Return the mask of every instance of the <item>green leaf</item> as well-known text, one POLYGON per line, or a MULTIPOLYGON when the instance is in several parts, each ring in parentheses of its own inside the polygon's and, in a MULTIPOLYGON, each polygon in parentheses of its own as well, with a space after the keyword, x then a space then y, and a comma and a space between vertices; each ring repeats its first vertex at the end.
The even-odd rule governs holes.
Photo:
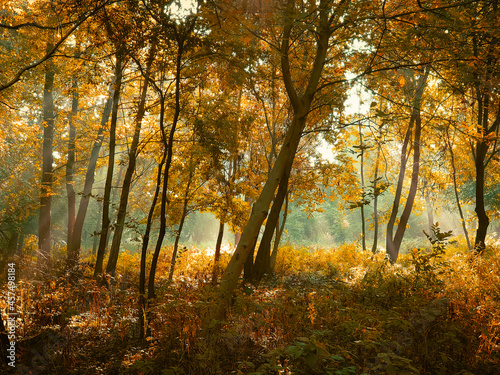
POLYGON ((318 357, 315 353, 311 352, 309 353, 308 353, 305 359, 306 364, 311 368, 314 368, 316 365, 318 361, 318 357))

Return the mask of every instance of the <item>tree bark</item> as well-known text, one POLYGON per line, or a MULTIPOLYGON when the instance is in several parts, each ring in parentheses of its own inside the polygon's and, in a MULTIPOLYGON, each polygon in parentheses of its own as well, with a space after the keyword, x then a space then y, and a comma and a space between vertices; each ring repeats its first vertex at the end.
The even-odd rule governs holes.
POLYGON ((111 93, 105 104, 97 136, 93 144, 85 177, 83 190, 79 204, 78 211, 74 225, 73 234, 68 245, 68 266, 71 267, 75 265, 78 260, 80 252, 83 228, 95 178, 95 172, 100 151, 104 136, 104 131, 106 127, 111 113, 113 99, 113 94, 111 93))
MULTIPOLYGON (((162 174, 163 169, 166 158, 166 152, 164 152, 161 160, 158 165, 158 169, 155 192, 148 215, 145 232, 142 245, 140 263, 139 292, 139 319, 140 335, 139 339, 143 341, 147 334, 147 330, 148 326, 147 321, 148 312, 145 287, 146 283, 146 263, 147 253, 151 230, 154 212, 158 199, 161 186, 162 174)), ((164 105, 164 97, 162 94, 160 100, 162 108, 164 105)), ((159 116, 162 117, 163 110, 159 116)))
POLYGON ((387 229, 386 248, 387 253, 391 262, 396 262, 399 254, 401 244, 411 212, 416 194, 418 182, 420 154, 421 118, 420 114, 421 102, 422 97, 427 81, 430 69, 427 65, 424 71, 416 85, 414 103, 409 125, 402 148, 400 172, 398 183, 392 210, 387 229), (410 188, 403 212, 401 215, 399 223, 397 227, 396 233, 393 238, 393 229, 397 214, 402 188, 407 160, 406 152, 411 136, 413 126, 415 126, 415 132, 413 138, 413 167, 410 188))
POLYGON ((166 217, 167 195, 170 168, 172 162, 174 137, 180 116, 181 106, 180 102, 181 88, 181 77, 182 63, 184 48, 185 36, 178 39, 178 46, 176 62, 175 81, 175 108, 171 127, 167 143, 163 145, 167 151, 167 157, 163 177, 162 195, 160 213, 160 228, 154 252, 149 275, 148 290, 148 299, 154 298, 155 294, 155 286, 154 286, 157 264, 166 231, 166 217))
POLYGON ((110 222, 109 214, 110 206, 110 200, 115 160, 116 138, 116 132, 120 94, 121 93, 123 61, 124 58, 122 50, 116 53, 115 77, 116 77, 113 90, 113 100, 110 127, 110 132, 108 165, 103 198, 102 221, 102 227, 100 235, 99 245, 97 253, 96 264, 94 272, 94 278, 98 277, 102 272, 110 222))
POLYGON ((212 283, 214 286, 217 282, 219 269, 220 265, 219 264, 220 258, 221 246, 223 238, 224 228, 224 220, 220 219, 219 223, 219 227, 218 234, 216 242, 214 258, 214 262, 212 274, 212 283))
POLYGON ((275 239, 273 245, 273 250, 271 254, 270 263, 270 272, 273 273, 275 268, 276 262, 279 246, 280 241, 285 228, 288 211, 289 202, 288 195, 288 191, 285 198, 285 205, 283 209, 283 216, 281 226, 279 220, 276 225, 276 230, 275 239))
MULTIPOLYGON (((478 254, 482 254, 486 248, 485 242, 488 228, 490 221, 486 211, 484 198, 486 178, 485 174, 487 165, 496 150, 495 149, 487 160, 487 156, 490 142, 489 137, 494 136, 498 137, 498 130, 500 123, 500 110, 499 108, 496 117, 491 126, 489 124, 491 92, 491 81, 493 73, 493 65, 496 58, 492 54, 493 49, 489 49, 486 55, 484 70, 474 72, 474 87, 477 104, 477 123, 476 127, 478 135, 476 139, 475 151, 473 148, 476 176, 476 205, 475 210, 478 221, 474 249, 478 254)), ((478 34, 474 34, 472 41, 473 52, 476 59, 480 57, 481 42, 478 34)), ((497 46, 498 41, 494 41, 494 45, 497 46)))
MULTIPOLYGON (((360 178, 362 191, 363 195, 363 200, 364 198, 365 187, 364 180, 364 149, 362 129, 361 122, 359 125, 360 154, 360 178)), ((366 230, 364 204, 362 204, 360 208, 361 210, 361 216, 362 236, 362 250, 366 252, 366 230)))
POLYGON ((287 194, 289 177, 292 166, 289 162, 280 181, 277 193, 272 206, 270 212, 254 263, 252 274, 252 282, 258 284, 264 275, 271 273, 271 243, 275 230, 277 227, 283 203, 287 194))
POLYGON ((455 197, 460 217, 462 227, 469 251, 473 249, 472 248, 467 228, 466 223, 461 205, 458 191, 458 187, 456 175, 457 174, 454 154, 448 131, 447 132, 446 137, 450 154, 450 160, 452 169, 452 173, 454 192, 455 197))
MULTIPOLYGON (((180 238, 187 215, 187 211, 188 205, 189 200, 187 196, 189 188, 186 191, 186 195, 184 199, 183 208, 181 219, 179 223, 178 229, 176 233, 172 255, 171 264, 168 279, 170 283, 173 279, 173 274, 174 274, 177 257, 180 238)), ((154 281, 154 277, 152 280, 154 281)), ((154 296, 154 289, 153 294, 154 296)))
MULTIPOLYGON (((40 208, 38 228, 39 230, 39 253, 38 264, 46 264, 50 260, 51 240, 51 211, 52 195, 53 173, 53 145, 54 125, 55 119, 53 95, 55 71, 52 62, 46 64, 43 98, 43 125, 44 129, 43 136, 42 159, 42 170, 40 200, 40 208)), ((47 51, 52 50, 52 46, 49 42, 47 45, 47 51)))
POLYGON ((69 129, 68 130, 69 135, 68 144, 68 151, 66 169, 66 186, 68 206, 67 213, 67 239, 66 243, 68 248, 71 241, 75 222, 76 210, 76 196, 73 184, 74 184, 74 180, 75 148, 76 128, 74 122, 78 112, 79 93, 78 92, 78 81, 76 77, 73 77, 72 84, 72 108, 69 115, 68 124, 69 129))
POLYGON ((128 155, 129 160, 125 174, 122 188, 112 244, 110 249, 110 253, 106 269, 107 274, 115 275, 116 268, 126 217, 129 193, 130 194, 132 178, 135 171, 142 122, 146 109, 146 100, 149 83, 149 78, 153 61, 155 56, 156 44, 153 44, 149 53, 146 69, 144 77, 144 81, 139 101, 138 110, 135 119, 134 133, 128 155))
POLYGON ((372 250, 373 255, 377 252, 378 242, 379 220, 378 217, 378 195, 379 195, 377 190, 378 176, 380 152, 381 148, 380 143, 377 146, 377 152, 376 156, 373 186, 374 196, 373 214, 374 226, 372 250))

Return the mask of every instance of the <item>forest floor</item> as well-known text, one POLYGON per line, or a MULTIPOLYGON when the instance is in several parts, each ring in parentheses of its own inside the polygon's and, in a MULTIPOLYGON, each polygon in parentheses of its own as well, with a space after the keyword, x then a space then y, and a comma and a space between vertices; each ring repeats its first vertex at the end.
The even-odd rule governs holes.
MULTIPOLYGON (((16 367, 11 373, 25 374, 376 374, 498 374, 500 366, 500 250, 491 248, 481 257, 474 257, 458 245, 448 246, 444 253, 431 250, 415 250, 401 257, 394 266, 384 260, 384 255, 360 251, 353 245, 346 245, 330 250, 282 246, 273 276, 257 286, 243 285, 235 294, 227 321, 219 322, 220 330, 208 337, 201 329, 215 289, 211 284, 211 258, 193 247, 180 256, 173 284, 166 279, 170 263, 167 255, 159 264, 157 296, 151 308, 151 336, 144 342, 139 342, 138 315, 138 255, 122 253, 118 274, 111 287, 101 287, 92 278, 91 259, 81 265, 81 274, 76 280, 65 274, 62 260, 46 272, 41 272, 30 257, 16 258, 16 367)), ((7 288, 3 287, 1 302, 5 312, 7 288)), ((6 363, 0 372, 12 370, 6 363)))

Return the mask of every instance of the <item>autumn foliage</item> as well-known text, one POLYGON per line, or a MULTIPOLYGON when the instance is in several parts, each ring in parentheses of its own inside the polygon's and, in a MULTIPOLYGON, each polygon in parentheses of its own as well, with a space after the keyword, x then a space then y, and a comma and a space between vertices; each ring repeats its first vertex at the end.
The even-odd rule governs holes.
POLYGON ((151 335, 146 343, 140 343, 134 288, 137 283, 137 257, 126 253, 112 288, 100 287, 91 276, 93 271, 85 264, 81 265, 81 278, 74 284, 62 270, 44 274, 27 258, 19 258, 20 272, 18 311, 23 324, 19 344, 21 369, 41 374, 278 374, 494 374, 500 364, 498 280, 500 276, 500 259, 496 253, 487 254, 484 258, 472 256, 456 245, 446 244, 445 248, 414 249, 395 265, 389 264, 381 253, 362 252, 350 245, 329 249, 282 247, 276 266, 276 274, 257 287, 245 285, 234 294, 228 321, 212 321, 209 326, 221 328, 211 335, 201 330, 215 289, 210 282, 212 260, 199 249, 191 248, 180 255, 177 275, 170 285, 166 277, 169 264, 168 259, 162 259, 159 269, 158 297, 153 301, 151 335))
POLYGON ((500 8, 497 0, 372 0, 190 0, 1 0, 0 7, 0 342, 2 370, 25 374, 494 374, 499 372, 500 182, 500 8))

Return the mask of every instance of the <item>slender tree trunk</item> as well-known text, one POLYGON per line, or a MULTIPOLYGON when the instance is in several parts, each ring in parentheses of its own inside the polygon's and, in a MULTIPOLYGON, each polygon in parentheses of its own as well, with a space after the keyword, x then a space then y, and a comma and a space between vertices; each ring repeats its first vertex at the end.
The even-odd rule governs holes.
POLYGON ((484 252, 485 248, 485 242, 488 228, 490 221, 486 212, 484 195, 485 191, 485 166, 484 162, 486 158, 487 148, 488 147, 484 141, 478 141, 476 149, 476 158, 475 162, 476 176, 476 204, 475 211, 477 216, 478 222, 474 247, 476 252, 480 254, 484 252))
POLYGON ((486 205, 484 196, 485 192, 486 174, 486 167, 489 161, 487 158, 489 143, 488 136, 496 133, 500 124, 500 110, 492 125, 489 127, 489 112, 490 96, 488 92, 481 92, 481 86, 478 79, 476 86, 476 93, 478 104, 478 119, 477 130, 480 135, 476 141, 475 155, 476 187, 476 204, 475 211, 477 216, 478 222, 474 246, 474 250, 479 254, 483 253, 486 247, 485 243, 488 228, 490 221, 486 211, 486 205))
POLYGON ((146 102, 152 63, 155 56, 156 44, 153 44, 149 53, 146 69, 137 112, 135 119, 134 133, 128 155, 128 163, 124 178, 119 205, 113 238, 108 261, 106 268, 106 272, 112 275, 116 274, 115 273, 125 222, 129 195, 131 188, 132 179, 135 169, 141 132, 142 122, 146 109, 146 102))
MULTIPOLYGON (((38 264, 46 264, 50 260, 51 240, 51 211, 52 195, 53 173, 53 140, 55 116, 53 94, 55 73, 53 64, 51 62, 46 65, 44 90, 43 95, 43 125, 44 129, 43 136, 42 163, 41 191, 40 196, 40 208, 38 228, 39 228, 39 251, 40 249, 38 264)), ((47 51, 51 50, 52 46, 49 42, 47 45, 47 51)))
POLYGON ((95 178, 95 172, 100 151, 104 136, 104 131, 106 127, 111 113, 113 97, 113 94, 111 93, 105 104, 99 129, 90 154, 89 162, 85 176, 84 185, 74 226, 73 234, 68 247, 68 266, 71 267, 75 265, 79 257, 81 245, 83 228, 95 178))
POLYGON ((386 248, 387 253, 391 262, 396 262, 398 257, 401 244, 411 212, 416 194, 419 174, 420 150, 421 122, 420 110, 422 96, 426 85, 430 67, 426 66, 424 74, 420 78, 415 89, 415 96, 413 108, 408 129, 403 146, 401 159, 400 174, 392 212, 387 229, 386 248), (407 159, 406 150, 411 137, 411 128, 415 125, 415 133, 413 139, 413 163, 412 176, 408 195, 403 212, 401 215, 399 223, 397 227, 396 233, 393 238, 393 230, 399 204, 407 159))
POLYGON ((194 172, 194 168, 192 159, 190 159, 189 164, 189 173, 188 180, 185 191, 184 196, 183 207, 181 217, 175 239, 172 255, 168 281, 170 282, 173 280, 173 276, 175 268, 178 250, 178 246, 185 221, 188 211, 188 207, 190 192, 191 185, 193 180, 194 172))
POLYGON ((74 180, 75 148, 76 128, 74 122, 78 112, 79 93, 78 92, 78 81, 75 76, 72 81, 72 108, 69 117, 68 125, 69 127, 68 131, 69 135, 68 144, 68 151, 66 169, 66 186, 68 205, 67 216, 67 239, 66 243, 68 248, 72 238, 72 235, 75 222, 76 210, 76 196, 73 184, 74 184, 74 180))
MULTIPOLYGON (((360 151, 360 177, 363 196, 364 197, 365 188, 364 179, 364 149, 362 129, 361 123, 359 123, 359 129, 360 151)), ((360 208, 361 210, 361 216, 362 236, 362 250, 366 252, 366 232, 364 204, 362 204, 360 208)))
MULTIPOLYGON (((165 149, 162 158, 158 166, 158 170, 155 191, 148 215, 145 232, 143 239, 140 262, 139 294, 139 314, 140 340, 143 341, 146 336, 148 325, 146 321, 148 314, 145 285, 146 285, 146 263, 147 253, 153 219, 154 212, 158 199, 161 186, 162 173, 166 158, 165 149)), ((161 107, 165 106, 164 105, 163 95, 161 95, 161 107)), ((164 111, 161 110, 160 118, 162 117, 164 111)))
POLYGON ((374 202, 373 210, 374 210, 373 216, 374 224, 374 230, 373 237, 372 252, 374 255, 377 251, 378 243, 379 219, 378 221, 378 193, 377 189, 379 164, 380 153, 381 147, 378 143, 375 165, 374 179, 373 184, 374 198, 373 202, 374 202))
POLYGON ((214 286, 217 282, 219 270, 220 264, 219 266, 221 247, 223 238, 224 228, 224 220, 220 218, 219 225, 219 229, 215 248, 214 261, 212 276, 212 283, 214 286))
POLYGON ((461 205, 458 191, 458 187, 456 173, 456 167, 454 154, 452 146, 448 132, 447 133, 446 138, 447 136, 448 150, 449 148, 451 162, 454 193, 460 217, 462 227, 469 251, 473 250, 472 249, 466 223, 461 205))
POLYGON ((113 100, 110 127, 110 132, 108 165, 103 198, 102 223, 102 227, 100 235, 99 245, 97 253, 96 264, 94 272, 94 277, 98 277, 102 272, 108 234, 110 223, 109 213, 110 205, 110 200, 115 160, 116 138, 116 132, 120 94, 121 93, 123 60, 124 56, 120 50, 116 54, 115 79, 113 91, 113 100))
POLYGON ((166 217, 167 195, 169 176, 173 153, 173 149, 174 137, 179 119, 181 108, 180 100, 181 88, 181 77, 182 63, 184 44, 184 39, 178 41, 178 48, 176 61, 175 84, 175 109, 171 128, 169 133, 168 142, 165 146, 167 152, 167 156, 163 178, 162 196, 160 214, 160 228, 154 252, 149 275, 148 290, 148 299, 154 298, 155 294, 155 286, 154 286, 157 264, 166 231, 166 217))
MULTIPOLYGON (((187 195, 188 195, 189 187, 186 191, 186 195, 184 199, 182 215, 179 224, 174 243, 174 247, 173 249, 171 263, 168 279, 170 283, 173 279, 173 276, 175 269, 178 251, 178 247, 181 235, 187 215, 189 199, 187 195)), ((154 288, 153 293, 154 295, 154 288)), ((154 283, 154 277, 153 280, 154 283)))
POLYGON ((277 193, 272 206, 270 212, 260 244, 254 264, 252 281, 256 284, 260 282, 263 276, 271 273, 271 266, 270 262, 271 254, 271 243, 274 232, 278 224, 279 218, 284 200, 287 195, 289 177, 292 166, 291 162, 286 168, 284 173, 280 181, 277 193))
POLYGON ((271 254, 270 263, 270 273, 273 273, 275 268, 278 251, 281 238, 285 228, 288 211, 289 202, 288 195, 288 191, 285 198, 285 206, 283 210, 283 216, 281 225, 277 222, 275 238, 273 246, 273 250, 271 254))
POLYGON ((429 192, 425 196, 426 208, 427 212, 429 236, 430 235, 433 239, 434 237, 432 229, 434 223, 433 207, 429 192))
MULTIPOLYGON (((110 204, 111 209, 109 217, 110 217, 110 222, 112 222, 116 219, 117 213, 115 208, 118 201, 118 197, 120 194, 123 183, 123 174, 125 167, 124 163, 120 163, 117 174, 116 179, 114 186, 111 191, 110 204)), ((107 234, 105 247, 107 247, 113 233, 113 227, 111 226, 108 231, 107 234)))
POLYGON ((93 242, 92 255, 96 255, 99 243, 99 236, 96 234, 100 232, 99 231, 101 227, 102 211, 103 205, 101 200, 97 200, 98 206, 98 215, 96 224, 93 238, 93 242))

